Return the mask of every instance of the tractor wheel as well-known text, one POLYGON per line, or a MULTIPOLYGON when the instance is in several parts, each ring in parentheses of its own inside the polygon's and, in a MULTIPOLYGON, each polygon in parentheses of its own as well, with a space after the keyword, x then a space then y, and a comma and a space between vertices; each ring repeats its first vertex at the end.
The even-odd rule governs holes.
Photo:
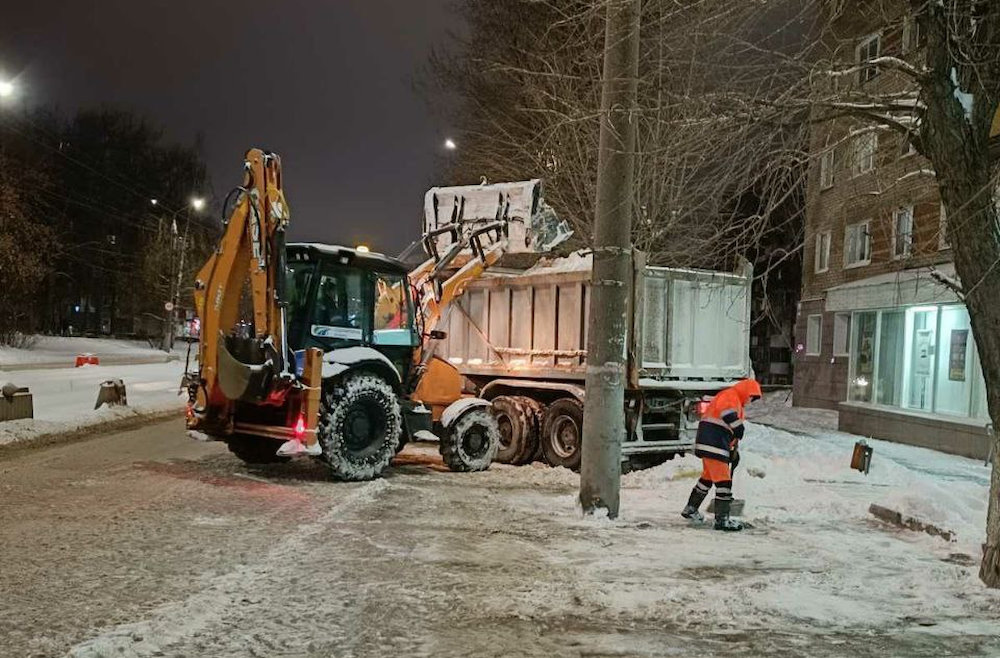
POLYGON ((450 470, 458 472, 470 472, 486 470, 496 455, 500 439, 500 430, 496 420, 489 408, 479 407, 467 411, 454 422, 439 443, 439 449, 443 460, 450 470))
POLYGON ((317 433, 323 452, 323 459, 336 479, 351 481, 369 480, 379 476, 397 453, 402 427, 402 415, 399 401, 393 388, 381 377, 368 373, 356 373, 324 390, 317 433))
POLYGON ((243 435, 233 435, 225 440, 228 450, 246 464, 257 465, 288 462, 291 458, 277 455, 276 452, 281 445, 280 441, 262 437, 243 435))
POLYGON ((541 443, 545 459, 551 466, 560 466, 574 470, 579 470, 581 461, 583 406, 576 398, 561 398, 548 406, 543 417, 541 443))
POLYGON ((507 464, 520 465, 530 462, 536 453, 538 442, 538 419, 533 409, 524 402, 529 398, 518 396, 499 396, 492 401, 492 410, 499 429, 499 446, 495 460, 507 464))

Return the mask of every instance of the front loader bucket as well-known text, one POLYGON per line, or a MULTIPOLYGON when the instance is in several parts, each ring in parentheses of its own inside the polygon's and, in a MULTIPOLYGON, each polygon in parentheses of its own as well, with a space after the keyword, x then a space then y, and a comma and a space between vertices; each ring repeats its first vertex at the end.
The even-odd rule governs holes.
POLYGON ((231 400, 259 401, 265 399, 268 395, 273 377, 272 364, 270 360, 260 364, 250 364, 244 363, 238 359, 229 351, 226 338, 220 335, 218 350, 218 383, 224 395, 231 400))
MULTIPOLYGON (((472 234, 486 226, 498 223, 504 226, 502 233, 508 240, 506 254, 545 254, 567 240, 573 234, 566 222, 559 219, 553 209, 544 200, 541 179, 504 183, 432 188, 425 194, 423 234, 433 241, 433 250, 442 255, 454 244, 462 245, 472 234)), ((488 246, 484 238, 482 246, 488 246)))

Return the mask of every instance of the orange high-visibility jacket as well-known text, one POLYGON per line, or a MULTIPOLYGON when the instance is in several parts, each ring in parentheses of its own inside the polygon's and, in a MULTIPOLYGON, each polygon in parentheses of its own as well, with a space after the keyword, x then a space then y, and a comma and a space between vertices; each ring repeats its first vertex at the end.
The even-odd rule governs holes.
POLYGON ((718 393, 709 404, 699 423, 695 443, 695 455, 700 457, 730 462, 731 452, 744 434, 745 407, 752 397, 762 397, 760 384, 751 378, 738 382, 733 386, 718 393))

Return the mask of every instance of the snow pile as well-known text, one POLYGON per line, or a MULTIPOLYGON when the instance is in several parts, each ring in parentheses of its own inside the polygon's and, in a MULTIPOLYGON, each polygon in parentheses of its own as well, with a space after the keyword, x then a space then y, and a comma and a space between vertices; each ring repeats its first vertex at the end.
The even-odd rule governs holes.
POLYGON ((72 366, 77 354, 95 354, 104 362, 161 362, 173 358, 183 358, 187 345, 183 343, 177 343, 172 356, 153 348, 146 341, 78 337, 38 336, 37 341, 30 349, 0 347, 0 369, 9 370, 22 366, 46 364, 72 366))
POLYGON ((542 258, 533 266, 524 272, 524 275, 565 273, 570 272, 579 272, 588 271, 592 268, 593 260, 592 253, 584 250, 578 250, 563 258, 542 258))
POLYGON ((11 381, 19 386, 27 386, 33 395, 34 418, 0 423, 0 445, 34 439, 48 435, 74 432, 89 426, 139 415, 183 409, 187 395, 179 395, 179 385, 184 366, 180 361, 127 366, 91 366, 79 368, 28 370, 0 373, 0 381, 11 381), (113 378, 121 378, 126 386, 129 407, 94 409, 100 383, 113 378))

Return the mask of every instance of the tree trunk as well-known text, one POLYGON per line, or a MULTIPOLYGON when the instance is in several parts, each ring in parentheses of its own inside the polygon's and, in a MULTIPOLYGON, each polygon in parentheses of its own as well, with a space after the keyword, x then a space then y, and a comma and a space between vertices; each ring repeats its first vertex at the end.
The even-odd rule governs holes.
POLYGON ((625 430, 624 397, 629 301, 631 290, 631 223, 636 119, 633 113, 637 100, 640 0, 608 0, 607 14, 593 263, 591 287, 585 406, 583 428, 580 501, 585 514, 604 508, 612 519, 618 515, 619 502, 621 446, 625 430))
MULTIPOLYGON (((953 41, 944 4, 925 5, 924 25, 928 33, 927 63, 929 72, 920 93, 927 107, 920 134, 923 152, 933 163, 947 219, 947 236, 952 247, 956 270, 961 282, 985 382, 988 409, 994 428, 1000 425, 1000 306, 996 302, 1000 297, 1000 228, 994 196, 993 165, 989 147, 989 133, 998 98, 995 72, 983 67, 971 71, 961 60, 953 41), (966 108, 958 98, 965 92, 955 86, 976 90, 966 108)), ((979 578, 990 587, 1000 587, 1000 467, 998 435, 993 437, 993 459, 984 552, 979 578)), ((999 25, 993 15, 988 22, 983 21, 979 29, 985 33, 999 25)), ((986 43, 996 42, 985 34, 986 43)))

